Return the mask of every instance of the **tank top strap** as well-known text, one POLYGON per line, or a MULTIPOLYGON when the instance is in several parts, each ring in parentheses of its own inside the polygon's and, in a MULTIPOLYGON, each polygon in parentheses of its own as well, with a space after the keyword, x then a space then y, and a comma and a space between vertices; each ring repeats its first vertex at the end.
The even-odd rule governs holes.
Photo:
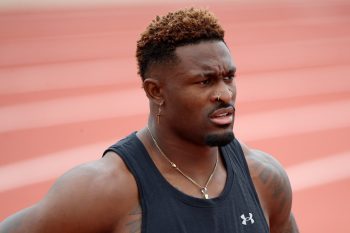
POLYGON ((250 175, 247 163, 245 157, 244 153, 239 142, 235 139, 233 140, 235 141, 221 148, 223 150, 225 155, 227 155, 228 159, 228 160, 231 164, 232 167, 237 174, 243 177, 250 177, 250 175))
POLYGON ((108 152, 112 151, 119 155, 133 175, 135 179, 140 193, 142 197, 148 198, 152 198, 155 191, 157 191, 158 195, 161 188, 157 187, 161 183, 157 174, 154 170, 153 163, 150 158, 146 149, 142 143, 137 137, 135 131, 129 135, 115 144, 111 146, 106 150, 104 151, 103 156, 108 152), (147 188, 151 186, 153 188, 147 188))
MULTIPOLYGON (((241 146, 238 140, 234 139, 234 141, 226 146, 222 148, 222 149, 226 151, 225 155, 228 155, 228 159, 230 162, 232 167, 235 171, 236 181, 244 183, 247 187, 247 191, 254 197, 253 200, 259 208, 258 207, 259 215, 264 216, 259 198, 249 170, 248 164, 241 146)), ((264 222, 265 226, 267 226, 267 222, 264 222)))

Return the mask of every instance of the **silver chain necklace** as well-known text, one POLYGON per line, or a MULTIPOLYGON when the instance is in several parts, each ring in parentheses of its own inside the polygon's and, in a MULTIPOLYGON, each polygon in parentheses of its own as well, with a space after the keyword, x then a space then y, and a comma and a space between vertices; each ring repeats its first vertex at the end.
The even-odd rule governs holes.
POLYGON ((209 184, 212 179, 217 167, 218 161, 218 155, 217 153, 216 160, 216 161, 213 169, 205 185, 203 186, 199 184, 193 179, 182 171, 177 165, 168 158, 159 146, 155 138, 151 132, 148 126, 147 127, 148 131, 154 143, 158 150, 165 159, 170 163, 171 167, 172 167, 175 169, 182 175, 192 183, 199 188, 202 194, 205 199, 209 199, 208 190, 207 188, 209 184))

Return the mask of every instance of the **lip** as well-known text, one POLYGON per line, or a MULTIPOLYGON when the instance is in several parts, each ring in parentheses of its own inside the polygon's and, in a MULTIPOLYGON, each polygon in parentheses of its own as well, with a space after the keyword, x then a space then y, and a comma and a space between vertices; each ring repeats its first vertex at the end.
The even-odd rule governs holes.
POLYGON ((216 110, 209 116, 212 123, 216 124, 217 125, 227 125, 233 123, 234 112, 236 111, 234 109, 231 105, 230 107, 222 108, 216 110))

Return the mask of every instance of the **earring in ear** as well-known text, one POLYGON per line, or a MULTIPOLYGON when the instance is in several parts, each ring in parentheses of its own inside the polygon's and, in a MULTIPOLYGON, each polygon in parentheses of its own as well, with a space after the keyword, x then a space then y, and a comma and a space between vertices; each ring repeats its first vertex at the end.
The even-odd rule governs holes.
POLYGON ((161 106, 162 106, 164 102, 162 101, 159 105, 157 116, 157 121, 158 125, 160 122, 161 110, 161 106))

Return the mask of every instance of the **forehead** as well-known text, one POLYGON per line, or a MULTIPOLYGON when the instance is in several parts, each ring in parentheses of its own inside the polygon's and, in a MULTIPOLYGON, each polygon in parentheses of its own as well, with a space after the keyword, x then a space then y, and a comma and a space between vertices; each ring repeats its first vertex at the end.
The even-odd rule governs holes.
POLYGON ((235 70, 235 66, 232 59, 230 52, 225 43, 221 41, 206 41, 196 44, 192 44, 183 46, 176 48, 175 53, 179 61, 177 68, 179 69, 179 72, 192 73, 194 74, 208 70, 208 71, 221 73, 233 70, 235 70))

